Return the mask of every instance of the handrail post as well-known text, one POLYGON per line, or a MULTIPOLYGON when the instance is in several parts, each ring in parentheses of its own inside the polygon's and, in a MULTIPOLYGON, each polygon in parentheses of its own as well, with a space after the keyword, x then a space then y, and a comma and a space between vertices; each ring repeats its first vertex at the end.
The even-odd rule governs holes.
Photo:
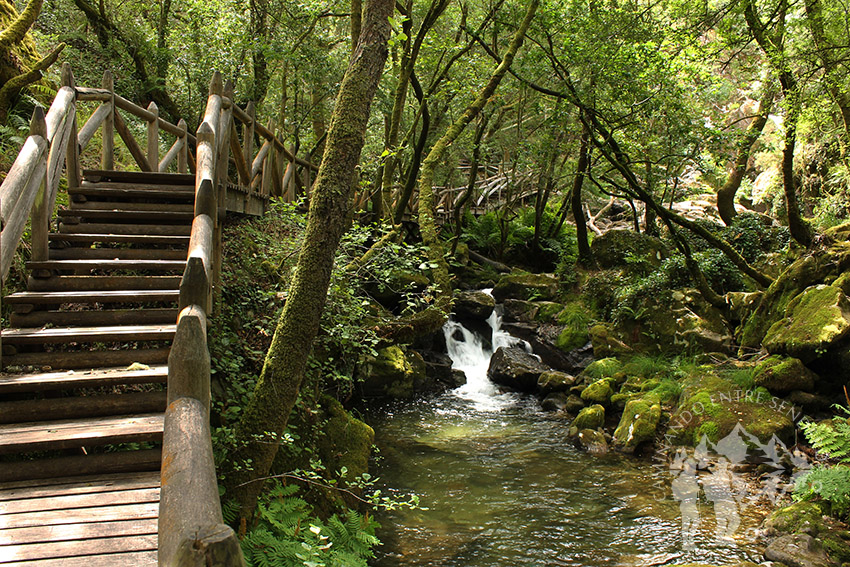
MULTIPOLYGON (((46 168, 49 153, 45 152, 41 160, 45 166, 45 173, 42 177, 31 212, 31 242, 32 248, 31 257, 33 261, 44 261, 48 259, 48 228, 50 212, 48 208, 49 195, 47 195, 46 168)), ((35 108, 30 126, 30 135, 37 135, 47 140, 47 127, 44 113, 40 106, 35 108)))
POLYGON ((147 123, 147 158, 151 171, 155 172, 159 171, 158 165, 159 163, 159 112, 157 104, 152 101, 146 109, 153 114, 153 118, 147 123))
MULTIPOLYGON (((256 111, 254 101, 249 101, 244 112, 251 118, 249 122, 243 125, 243 155, 246 163, 250 165, 253 161, 255 127, 256 111)), ((240 180, 240 183, 246 186, 250 186, 252 181, 250 178, 250 168, 249 170, 249 178, 244 180, 240 180)))
POLYGON ((178 126, 183 132, 180 138, 182 144, 178 154, 178 173, 183 174, 187 172, 188 166, 188 129, 187 124, 184 119, 181 118, 178 122, 178 126))
MULTIPOLYGON (((229 153, 230 147, 229 140, 233 110, 233 83, 229 80, 222 90, 219 90, 223 98, 228 98, 230 102, 226 109, 222 108, 218 121, 216 145, 216 172, 215 177, 217 197, 217 214, 215 220, 215 231, 213 263, 213 289, 218 290, 220 280, 223 250, 222 235, 222 227, 226 212, 227 174, 229 163, 229 153)), ((218 81, 211 84, 211 88, 221 89, 221 79, 219 74, 218 81)))
MULTIPOLYGON (((80 150, 77 135, 76 106, 76 96, 74 96, 73 109, 71 124, 70 136, 66 150, 66 170, 67 184, 68 188, 75 188, 81 186, 81 173, 79 157, 80 150)), ((75 79, 70 65, 66 61, 62 68, 62 84, 71 88, 76 89, 75 79)), ((51 210, 55 199, 55 194, 50 194, 48 200, 51 210)), ((50 187, 49 191, 54 191, 50 187)))
POLYGON ((102 136, 101 169, 106 170, 110 170, 114 169, 114 117, 116 110, 115 104, 114 79, 112 72, 109 70, 105 70, 102 81, 102 87, 110 92, 110 99, 107 104, 110 104, 110 110, 103 123, 102 136))
MULTIPOLYGON (((268 197, 271 193, 272 182, 275 156, 274 143, 271 143, 269 150, 263 162, 262 173, 262 180, 260 186, 260 194, 265 197, 268 197)), ((268 129, 274 136, 275 128, 275 122, 273 118, 269 122, 268 129)))

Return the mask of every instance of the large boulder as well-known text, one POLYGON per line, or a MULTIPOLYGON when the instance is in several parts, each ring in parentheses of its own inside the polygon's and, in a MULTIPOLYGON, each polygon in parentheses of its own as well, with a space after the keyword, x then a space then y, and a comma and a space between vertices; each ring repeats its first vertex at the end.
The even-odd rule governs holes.
POLYGON ((783 394, 795 391, 809 392, 814 388, 817 376, 807 368, 803 364, 799 359, 773 355, 758 364, 754 370, 754 382, 756 386, 763 386, 773 393, 783 394))
POLYGON ((559 291, 560 285, 559 279, 555 275, 551 274, 512 273, 504 276, 499 280, 493 290, 493 295, 497 301, 501 302, 509 298, 528 300, 540 300, 551 301, 555 299, 559 291))
MULTIPOLYGON (((767 538, 778 538, 802 534, 808 535, 816 538, 831 559, 845 565, 850 559, 850 544, 847 539, 846 526, 830 516, 824 515, 819 505, 811 501, 801 501, 785 507, 774 510, 762 525, 762 531, 767 538)), ((786 539, 773 546, 773 553, 790 553, 786 543, 795 541, 786 539)))
POLYGON ((357 478, 368 471, 368 463, 374 439, 374 431, 370 426, 355 418, 336 400, 328 396, 323 396, 321 401, 325 420, 321 427, 323 434, 318 437, 316 442, 319 456, 324 464, 331 470, 340 470, 343 466, 348 470, 349 478, 357 478))
POLYGON ((633 453, 640 444, 654 440, 661 413, 661 405, 651 396, 639 399, 633 399, 627 402, 619 424, 613 435, 615 447, 624 452, 633 453))
POLYGON ((816 285, 806 289, 788 303, 785 312, 785 317, 775 322, 768 330, 763 343, 768 352, 789 355, 800 359, 804 362, 810 362, 843 342, 850 334, 850 302, 841 288, 829 285, 816 285))
POLYGON ((581 391, 581 398, 588 403, 599 404, 606 406, 609 404, 614 393, 611 379, 602 379, 588 385, 588 386, 581 391))
POLYGON ((492 356, 488 370, 488 377, 495 383, 517 391, 528 392, 535 392, 539 376, 550 369, 534 356, 519 348, 513 347, 499 347, 492 356))
POLYGON ((495 300, 493 296, 488 293, 481 291, 463 291, 455 294, 453 307, 454 313, 457 319, 463 321, 471 320, 476 321, 484 321, 488 319, 492 313, 495 307, 495 300))
POLYGON ((575 434, 579 431, 588 429, 595 430, 603 426, 605 418, 605 410, 603 406, 595 404, 582 409, 570 425, 570 430, 575 430, 575 434))
POLYGON ((653 267, 657 267, 668 253, 662 241, 657 238, 644 234, 628 230, 610 230, 602 235, 594 238, 591 247, 591 253, 601 268, 625 267, 632 271, 647 272, 653 267))
POLYGON ((589 343, 569 352, 562 351, 556 344, 561 329, 559 325, 547 323, 503 323, 502 329, 517 337, 527 341, 544 363, 553 368, 573 374, 579 374, 593 359, 593 348, 589 343))
POLYGON ((537 387, 541 394, 546 395, 556 392, 562 392, 566 391, 576 383, 576 377, 566 373, 554 370, 550 370, 541 374, 538 379, 537 387))
POLYGON ((820 542, 810 535, 803 533, 782 536, 770 542, 764 553, 766 559, 779 562, 788 567, 838 567, 838 563, 831 560, 820 542))

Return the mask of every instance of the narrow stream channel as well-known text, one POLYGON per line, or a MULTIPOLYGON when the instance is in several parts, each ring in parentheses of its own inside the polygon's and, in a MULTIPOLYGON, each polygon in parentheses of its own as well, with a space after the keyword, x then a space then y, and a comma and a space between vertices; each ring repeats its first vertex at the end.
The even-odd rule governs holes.
MULTIPOLYGON (((745 510, 734 540, 715 540, 712 504, 700 501, 701 519, 693 551, 683 551, 679 503, 671 497, 669 471, 648 461, 612 454, 597 458, 577 450, 567 436, 568 420, 543 412, 533 397, 501 392, 485 376, 492 351, 474 334, 452 321, 444 329, 453 366, 465 370, 468 385, 427 401, 384 411, 373 420, 382 457, 377 471, 385 485, 400 491, 418 493, 425 509, 397 511, 380 515, 382 547, 376 566, 512 567, 521 565, 590 567, 672 565, 700 562, 721 565, 741 560, 760 561, 761 551, 754 542, 754 532, 764 513, 752 508, 745 510)), ((499 317, 491 317, 494 347, 519 341, 501 331, 499 317)))

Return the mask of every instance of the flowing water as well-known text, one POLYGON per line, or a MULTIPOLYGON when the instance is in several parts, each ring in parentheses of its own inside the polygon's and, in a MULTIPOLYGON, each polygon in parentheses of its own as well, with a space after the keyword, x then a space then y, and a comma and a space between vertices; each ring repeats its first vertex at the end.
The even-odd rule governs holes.
MULTIPOLYGON (((419 493, 424 509, 394 511, 378 517, 385 527, 379 535, 385 543, 375 566, 507 567, 520 566, 649 566, 703 562, 721 565, 744 559, 759 562, 760 551, 754 543, 754 532, 764 513, 752 508, 746 509, 734 539, 716 540, 712 505, 702 501, 694 551, 683 551, 679 503, 670 494, 671 477, 665 465, 614 454, 596 458, 574 448, 567 436, 568 420, 541 411, 535 398, 512 393, 501 393, 485 376, 491 351, 488 343, 453 321, 445 329, 450 356, 469 379, 465 386, 433 399, 384 411, 373 421, 383 458, 378 470, 384 484, 396 491, 419 493)), ((491 318, 494 347, 522 342, 500 331, 498 315, 491 318)))

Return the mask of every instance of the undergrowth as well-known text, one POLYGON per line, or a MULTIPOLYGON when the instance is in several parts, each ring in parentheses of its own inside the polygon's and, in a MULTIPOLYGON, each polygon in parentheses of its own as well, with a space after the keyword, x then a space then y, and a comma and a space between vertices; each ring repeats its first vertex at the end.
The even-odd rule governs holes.
POLYGON ((818 453, 838 464, 817 464, 806 474, 798 479, 794 491, 794 497, 798 500, 815 500, 824 503, 831 514, 839 518, 847 519, 850 512, 850 462, 850 410, 840 405, 833 406, 838 414, 830 420, 819 422, 802 422, 800 426, 809 442, 818 453))

